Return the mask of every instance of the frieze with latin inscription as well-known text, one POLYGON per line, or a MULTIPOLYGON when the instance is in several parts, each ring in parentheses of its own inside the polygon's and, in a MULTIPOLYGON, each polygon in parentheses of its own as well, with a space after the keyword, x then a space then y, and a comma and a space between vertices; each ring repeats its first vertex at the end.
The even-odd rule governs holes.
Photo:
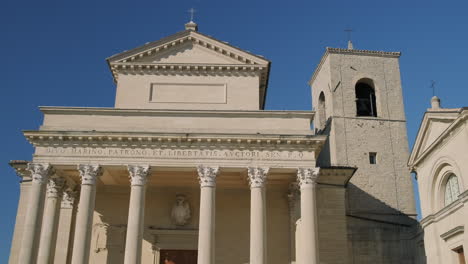
POLYGON ((43 156, 92 157, 127 157, 136 158, 140 157, 144 158, 193 159, 230 159, 253 160, 314 160, 313 152, 309 151, 277 151, 255 150, 208 150, 198 149, 188 150, 166 149, 132 148, 114 148, 110 147, 106 148, 98 147, 38 147, 36 150, 36 155, 43 156))

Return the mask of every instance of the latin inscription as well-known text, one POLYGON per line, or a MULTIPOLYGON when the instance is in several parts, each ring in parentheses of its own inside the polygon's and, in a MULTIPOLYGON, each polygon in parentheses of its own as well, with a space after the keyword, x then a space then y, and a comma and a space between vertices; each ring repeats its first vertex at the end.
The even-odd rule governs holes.
POLYGON ((184 150, 162 149, 140 149, 134 148, 130 149, 112 148, 94 148, 86 147, 82 148, 66 147, 49 147, 42 149, 38 149, 37 154, 42 155, 40 154, 51 156, 87 156, 132 157, 177 158, 185 159, 196 158, 209 158, 214 159, 218 158, 223 159, 274 160, 282 160, 286 159, 291 160, 297 160, 310 159, 312 155, 312 152, 294 151, 270 151, 232 150, 184 150))

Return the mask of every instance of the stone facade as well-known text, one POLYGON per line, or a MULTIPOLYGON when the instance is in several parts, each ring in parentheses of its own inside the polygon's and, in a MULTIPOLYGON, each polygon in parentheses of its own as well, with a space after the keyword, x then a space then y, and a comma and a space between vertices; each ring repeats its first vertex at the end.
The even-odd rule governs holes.
POLYGON ((409 166, 417 175, 421 203, 422 217, 421 224, 424 231, 424 241, 427 257, 427 263, 465 263, 465 256, 464 249, 468 249, 468 234, 464 231, 468 212, 468 166, 467 162, 468 158, 468 108, 453 109, 441 108, 439 99, 435 96, 432 100, 432 107, 425 113, 409 162, 409 166))
POLYGON ((186 30, 163 39, 110 57, 108 62, 117 86, 115 108, 41 107, 45 119, 39 130, 25 131, 24 136, 36 147, 32 161, 12 161, 11 165, 22 178, 20 201, 9 263, 162 263, 169 261, 180 264, 182 257, 204 264, 365 263, 424 263, 417 255, 415 213, 410 178, 405 164, 408 150, 397 53, 328 49, 312 80, 314 106, 322 105, 313 131, 310 127, 316 111, 264 111, 270 62, 264 58, 244 51, 198 32, 196 24, 188 23, 186 30), (374 79, 378 117, 356 117, 354 84, 363 78, 374 79), (369 165, 369 152, 377 153, 377 164, 369 165), (326 101, 317 101, 323 91, 326 101))

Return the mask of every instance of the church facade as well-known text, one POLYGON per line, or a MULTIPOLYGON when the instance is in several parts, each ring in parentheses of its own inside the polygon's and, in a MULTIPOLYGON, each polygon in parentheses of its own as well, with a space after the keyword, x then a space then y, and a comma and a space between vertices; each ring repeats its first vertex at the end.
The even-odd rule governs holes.
POLYGON ((424 230, 424 238, 427 257, 427 263, 447 263, 462 264, 466 263, 464 249, 468 249, 468 234, 464 230, 468 217, 468 193, 467 189, 468 179, 468 151, 468 108, 445 108, 441 107, 439 98, 433 97, 431 101, 431 106, 424 115, 409 162, 410 169, 417 174, 420 195, 422 216, 421 225, 424 230))
POLYGON ((411 180, 406 164, 409 155, 398 60, 401 53, 328 48, 310 81, 315 111, 264 111, 270 68, 268 60, 198 32, 197 24, 190 22, 182 32, 107 58, 116 85, 115 108, 41 107, 45 119, 38 130, 23 132, 35 149, 32 161, 11 161, 11 165, 22 179, 20 198, 9 263, 73 263, 230 264, 249 263, 253 264, 384 263, 425 263, 424 248, 417 222, 411 180))

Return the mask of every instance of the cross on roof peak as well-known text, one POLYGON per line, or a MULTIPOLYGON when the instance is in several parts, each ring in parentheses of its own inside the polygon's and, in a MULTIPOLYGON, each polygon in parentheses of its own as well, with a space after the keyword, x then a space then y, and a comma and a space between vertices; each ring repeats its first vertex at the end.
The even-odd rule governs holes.
POLYGON ((190 22, 193 22, 194 18, 194 15, 196 11, 194 8, 190 8, 188 11, 190 14, 190 22))

